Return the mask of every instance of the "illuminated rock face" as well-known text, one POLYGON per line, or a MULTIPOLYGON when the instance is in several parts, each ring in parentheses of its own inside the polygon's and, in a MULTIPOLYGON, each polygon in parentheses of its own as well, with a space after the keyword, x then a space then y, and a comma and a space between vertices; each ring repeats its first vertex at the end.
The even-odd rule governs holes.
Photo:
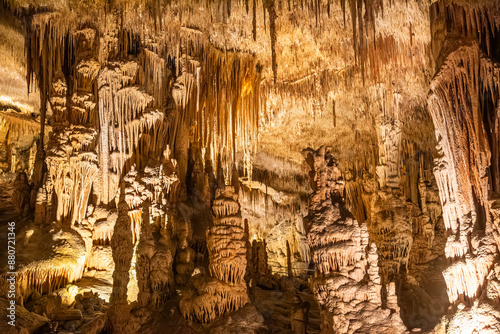
POLYGON ((374 243, 369 246, 369 235, 365 224, 359 224, 345 208, 344 199, 344 183, 336 160, 328 147, 322 147, 316 151, 309 149, 302 152, 311 169, 310 175, 313 192, 310 199, 310 219, 308 227, 308 242, 311 248, 312 259, 316 266, 316 271, 312 286, 322 310, 323 332, 354 333, 369 333, 375 331, 390 333, 403 333, 406 329, 400 318, 394 282, 388 285, 386 308, 382 308, 381 288, 382 288, 379 272, 377 249, 374 243))
POLYGON ((481 112, 477 90, 484 85, 495 92, 495 87, 489 87, 487 72, 496 75, 490 60, 482 54, 477 43, 468 43, 457 40, 448 40, 451 51, 433 81, 431 94, 429 98, 429 108, 435 120, 440 156, 436 161, 435 175, 439 186, 446 228, 451 232, 446 245, 446 256, 455 262, 443 273, 448 283, 448 293, 451 303, 456 302, 460 296, 474 300, 478 295, 486 277, 491 269, 496 253, 496 242, 491 229, 494 224, 491 213, 490 195, 496 191, 488 184, 495 181, 495 174, 487 175, 487 170, 490 166, 490 147, 483 123, 473 125, 466 119, 473 120, 481 112), (459 73, 455 73, 454 69, 459 64, 463 64, 459 73), (459 95, 471 100, 465 102, 459 95))
POLYGON ((436 42, 434 55, 438 65, 436 74, 431 83, 431 89, 428 99, 428 106, 435 125, 439 151, 434 172, 440 192, 444 220, 448 235, 445 252, 451 263, 442 273, 446 281, 449 300, 454 305, 458 305, 458 310, 450 319, 446 329, 451 333, 495 332, 499 330, 500 308, 496 296, 498 256, 498 225, 497 200, 499 187, 498 162, 498 117, 496 107, 498 103, 498 83, 500 76, 498 68, 498 53, 492 49, 492 37, 498 29, 498 6, 488 3, 471 6, 464 4, 445 3, 440 1, 432 6, 431 14, 435 20, 432 28, 436 42), (453 18, 447 23, 447 31, 442 30, 444 12, 451 13, 453 18))

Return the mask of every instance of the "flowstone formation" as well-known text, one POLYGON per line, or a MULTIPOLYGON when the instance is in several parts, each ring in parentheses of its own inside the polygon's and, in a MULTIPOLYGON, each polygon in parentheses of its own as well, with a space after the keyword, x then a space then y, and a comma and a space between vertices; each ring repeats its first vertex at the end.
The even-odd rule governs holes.
POLYGON ((310 211, 308 229, 308 240, 312 253, 312 259, 316 266, 316 272, 311 285, 321 306, 322 322, 322 333, 370 333, 374 332, 395 333, 403 333, 406 329, 400 318, 394 283, 388 285, 387 305, 382 308, 381 287, 381 279, 379 273, 377 247, 370 243, 366 224, 359 224, 344 206, 344 183, 336 160, 333 156, 329 147, 322 147, 317 150, 308 149, 302 152, 311 169, 310 175, 313 192, 310 199, 310 211))
POLYGON ((209 268, 210 276, 199 274, 192 277, 189 290, 183 293, 183 298, 180 302, 179 306, 182 313, 186 318, 206 323, 223 316, 229 312, 233 312, 241 308, 248 302, 247 287, 244 279, 247 266, 247 252, 245 234, 237 193, 234 186, 224 186, 216 190, 216 197, 213 204, 213 212, 215 216, 213 224, 207 232, 207 244, 210 261, 209 268))

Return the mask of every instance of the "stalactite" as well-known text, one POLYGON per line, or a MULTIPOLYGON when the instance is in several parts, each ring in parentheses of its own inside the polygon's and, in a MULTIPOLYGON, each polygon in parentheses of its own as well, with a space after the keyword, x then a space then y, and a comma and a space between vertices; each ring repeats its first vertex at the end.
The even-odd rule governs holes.
POLYGON ((358 64, 359 55, 358 52, 358 46, 357 25, 357 17, 358 13, 357 8, 357 0, 351 0, 350 3, 350 7, 351 15, 353 36, 352 38, 354 53, 356 64, 358 64))
POLYGON ((276 26, 277 13, 276 15, 275 0, 264 0, 269 14, 269 26, 271 42, 271 48, 272 68, 274 76, 274 85, 277 81, 277 74, 278 66, 277 68, 276 49, 276 41, 277 37, 276 26))
POLYGON ((251 0, 253 1, 252 18, 252 32, 253 40, 256 41, 257 39, 257 27, 256 29, 257 23, 256 14, 257 0, 251 0))
POLYGON ((289 243, 288 241, 286 242, 287 248, 287 269, 288 275, 289 277, 293 277, 292 265, 291 256, 291 252, 289 243))

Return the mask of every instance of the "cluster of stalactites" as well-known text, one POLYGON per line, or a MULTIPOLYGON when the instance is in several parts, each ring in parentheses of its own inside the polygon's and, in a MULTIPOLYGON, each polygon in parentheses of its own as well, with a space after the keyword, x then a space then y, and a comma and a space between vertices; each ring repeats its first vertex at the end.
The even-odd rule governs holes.
POLYGON ((85 218, 88 201, 92 187, 98 176, 98 161, 97 156, 91 148, 95 146, 96 136, 96 131, 91 129, 80 126, 71 126, 65 130, 57 132, 50 141, 48 149, 46 161, 50 177, 57 199, 57 204, 56 217, 54 217, 57 221, 64 221, 69 219, 71 223, 80 222, 85 218))
POLYGON ((454 302, 458 300, 462 297, 470 298, 472 300, 481 295, 483 285, 494 263, 496 250, 494 245, 482 245, 480 251, 482 252, 473 257, 466 257, 466 258, 453 263, 443 271, 443 275, 447 284, 447 291, 450 302, 454 302))
POLYGON ((431 84, 431 92, 428 103, 436 129, 436 134, 438 138, 438 148, 441 154, 437 162, 435 171, 444 212, 444 218, 447 229, 455 230, 456 221, 475 209, 474 198, 478 199, 481 205, 486 205, 488 200, 488 179, 484 177, 490 164, 491 154, 487 134, 483 125, 472 126, 475 119, 481 118, 480 94, 490 92, 484 96, 492 99, 493 104, 497 99, 494 93, 499 91, 500 73, 487 58, 483 58, 476 42, 459 43, 456 49, 448 55, 444 64, 431 84), (462 142, 460 132, 453 130, 461 124, 471 124, 468 134, 468 142, 462 142), (464 159, 454 159, 454 148, 459 148, 461 152, 470 152, 470 156, 464 153, 464 159))
MULTIPOLYGON (((246 173, 251 176, 251 155, 254 151, 257 140, 259 99, 260 70, 254 55, 243 52, 223 51, 214 46, 205 35, 176 27, 162 38, 150 32, 142 32, 141 38, 129 25, 118 27, 118 18, 112 13, 105 24, 90 29, 85 23, 78 29, 73 29, 57 14, 37 14, 29 21, 27 48, 28 74, 29 86, 35 76, 38 82, 43 108, 50 99, 52 109, 57 110, 53 118, 57 124, 91 125, 99 128, 99 149, 100 181, 96 189, 98 200, 106 204, 113 200, 118 190, 118 177, 123 171, 127 172, 134 162, 141 169, 140 155, 158 156, 168 143, 178 158, 190 131, 190 142, 199 143, 206 160, 211 160, 215 165, 218 155, 222 157, 221 162, 227 163, 235 161, 237 152, 244 152, 246 173), (58 88, 66 85, 64 75, 69 70, 73 75, 74 81, 63 90, 58 88)), ((42 123, 47 112, 42 110, 42 123)))
POLYGON ((133 155, 140 155, 137 149, 142 133, 153 125, 155 121, 162 114, 152 114, 151 120, 145 113, 145 109, 153 97, 144 92, 138 86, 130 85, 136 75, 139 67, 135 61, 126 63, 116 63, 102 69, 98 77, 99 89, 99 109, 101 152, 100 158, 102 173, 102 199, 106 204, 116 193, 118 184, 112 182, 115 178, 110 177, 111 173, 120 175, 127 164, 133 155))
POLYGON ((208 154, 203 160, 210 160, 215 165, 219 156, 225 161, 234 161, 237 151, 246 154, 254 153, 258 130, 260 82, 260 73, 254 56, 246 53, 229 51, 225 52, 213 46, 204 35, 196 34, 187 34, 181 41, 190 47, 181 47, 178 63, 178 74, 172 94, 178 108, 182 116, 176 121, 180 124, 185 123, 191 126, 190 133, 191 141, 199 144, 200 149, 208 154))
MULTIPOLYGON (((262 223, 254 222, 250 228, 250 236, 256 236, 256 238, 263 239, 267 238, 270 232, 275 225, 275 220, 284 221, 295 221, 298 225, 302 225, 301 218, 307 215, 307 203, 302 199, 298 197, 293 197, 283 196, 283 193, 276 190, 270 186, 256 181, 242 183, 239 193, 239 201, 243 209, 243 215, 250 214, 262 217, 262 223)), ((300 231, 303 228, 298 227, 300 231)))
MULTIPOLYGON (((57 209, 44 217, 37 217, 47 221, 57 220, 70 223, 81 222, 86 217, 87 203, 90 195, 98 176, 98 160, 97 153, 98 135, 96 130, 81 119, 90 115, 95 105, 90 87, 83 85, 79 91, 74 87, 75 92, 72 97, 68 87, 72 87, 63 73, 69 68, 69 60, 74 56, 77 61, 81 61, 87 51, 85 42, 93 37, 91 33, 83 34, 84 38, 80 38, 78 48, 74 48, 72 37, 57 14, 36 14, 27 26, 29 33, 27 38, 28 80, 34 75, 37 79, 41 98, 41 132, 43 136, 45 125, 46 105, 52 113, 50 121, 53 126, 54 130, 47 145, 46 162, 48 169, 48 174, 44 188, 40 190, 40 199, 46 193, 45 202, 52 202, 51 196, 52 188, 55 193, 55 203, 45 203, 49 207, 56 203, 57 209), (64 57, 66 49, 70 50, 68 57, 64 57)), ((86 70, 76 65, 75 70, 77 81, 86 70)), ((77 32, 75 36, 82 35, 77 32)))
POLYGON ((33 86, 36 77, 42 98, 41 105, 43 111, 45 107, 43 102, 47 102, 47 94, 54 77, 65 61, 64 56, 64 51, 67 41, 68 28, 60 19, 59 15, 50 12, 35 15, 29 19, 30 21, 26 28, 28 30, 26 35, 28 39, 26 44, 27 70, 28 87, 33 90, 33 86))
POLYGON ((431 18, 431 22, 435 22, 440 16, 445 17, 447 21, 448 29, 454 30, 464 37, 476 39, 481 45, 485 45, 488 56, 491 56, 494 51, 494 43, 495 33, 498 32, 500 25, 495 16, 494 2, 491 2, 492 7, 486 2, 482 6, 456 4, 452 1, 440 0, 433 4, 430 9, 431 18))
POLYGON ((143 170, 144 171, 137 171, 134 165, 124 178, 125 183, 124 196, 124 200, 128 208, 128 215, 130 219, 130 229, 132 233, 132 241, 134 245, 138 239, 141 232, 141 227, 143 223, 143 213, 152 217, 153 221, 157 218, 161 218, 165 219, 167 205, 173 201, 177 201, 179 182, 176 172, 176 164, 175 160, 169 158, 168 152, 163 163, 151 159, 143 170), (144 203, 148 203, 147 212, 144 212, 144 203))

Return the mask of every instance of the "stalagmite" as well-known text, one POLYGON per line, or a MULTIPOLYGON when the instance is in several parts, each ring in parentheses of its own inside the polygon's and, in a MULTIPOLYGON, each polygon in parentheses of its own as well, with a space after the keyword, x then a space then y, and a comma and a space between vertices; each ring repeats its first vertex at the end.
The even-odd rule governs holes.
POLYGON ((176 270, 176 282, 180 284, 185 285, 188 281, 192 274, 194 269, 194 262, 195 252, 189 245, 192 238, 192 231, 191 222, 180 215, 174 218, 175 222, 175 234, 177 241, 178 245, 177 246, 175 272, 176 270))
POLYGON ((213 205, 213 211, 215 215, 213 226, 207 232, 207 245, 210 259, 209 270, 212 277, 204 276, 200 274, 193 277, 190 283, 190 288, 185 292, 179 306, 184 317, 205 323, 213 321, 215 318, 223 316, 228 312, 233 312, 244 306, 248 300, 246 284, 244 278, 247 265, 247 253, 244 235, 244 227, 242 222, 238 197, 233 186, 226 186, 218 189, 213 205))
POLYGON ((210 261, 209 269, 212 276, 217 278, 222 281, 235 284, 242 282, 246 267, 246 250, 243 236, 244 232, 239 205, 237 201, 237 197, 232 186, 227 186, 223 189, 218 190, 213 205, 213 210, 215 214, 214 224, 207 234, 207 246, 209 251, 210 261))
MULTIPOLYGON (((392 309, 382 308, 381 287, 381 280, 379 273, 377 250, 375 244, 369 245, 369 235, 365 224, 359 224, 346 209, 343 196, 344 184, 336 159, 332 156, 330 147, 322 147, 317 151, 310 149, 304 150, 303 154, 310 167, 311 186, 314 190, 310 200, 310 221, 308 227, 308 240, 312 253, 312 259, 316 266, 315 278, 312 284, 316 297, 321 305, 322 319, 322 331, 326 332, 330 331, 344 333, 368 333, 376 330, 391 333, 402 333, 406 329, 400 318, 398 304, 386 305, 392 309)), ((392 297, 394 292, 388 294, 392 297)))

